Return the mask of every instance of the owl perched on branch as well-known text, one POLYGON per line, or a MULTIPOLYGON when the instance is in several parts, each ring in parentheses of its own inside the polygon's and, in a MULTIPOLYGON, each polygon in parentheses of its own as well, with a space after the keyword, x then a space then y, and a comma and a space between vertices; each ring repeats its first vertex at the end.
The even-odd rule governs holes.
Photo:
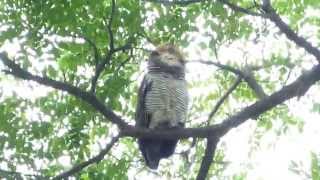
MULTIPOLYGON (((188 106, 188 98, 187 83, 185 79, 185 62, 183 57, 177 48, 172 45, 166 45, 158 48, 154 51, 151 54, 148 61, 148 72, 145 76, 142 82, 139 90, 137 107, 136 112, 136 126, 153 129, 162 129, 183 128, 186 119, 188 106)), ((138 141, 139 147, 147 165, 152 169, 157 169, 160 159, 169 157, 174 153, 178 140, 179 139, 164 139, 140 138, 138 141)))

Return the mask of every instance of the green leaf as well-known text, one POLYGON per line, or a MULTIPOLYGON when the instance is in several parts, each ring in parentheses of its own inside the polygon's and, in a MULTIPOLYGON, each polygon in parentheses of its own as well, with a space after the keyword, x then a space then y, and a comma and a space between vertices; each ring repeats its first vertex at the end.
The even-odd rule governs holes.
POLYGON ((319 159, 315 153, 311 153, 311 172, 312 180, 319 180, 320 178, 320 164, 319 159))

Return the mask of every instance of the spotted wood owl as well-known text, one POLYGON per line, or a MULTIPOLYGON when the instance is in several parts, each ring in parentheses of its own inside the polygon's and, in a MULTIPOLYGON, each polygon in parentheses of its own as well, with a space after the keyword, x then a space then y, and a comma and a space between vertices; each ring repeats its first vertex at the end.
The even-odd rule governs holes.
MULTIPOLYGON (((182 55, 176 47, 172 45, 165 45, 158 48, 150 54, 148 61, 148 71, 144 77, 138 92, 138 100, 136 112, 136 126, 153 129, 164 129, 183 128, 186 120, 188 105, 188 98, 187 83, 185 79, 185 61, 182 55)), ((139 147, 145 160, 147 166, 152 169, 157 169, 161 158, 167 158, 173 154, 177 145, 178 139, 163 139, 159 138, 155 139, 151 138, 139 138, 138 141, 139 147)))

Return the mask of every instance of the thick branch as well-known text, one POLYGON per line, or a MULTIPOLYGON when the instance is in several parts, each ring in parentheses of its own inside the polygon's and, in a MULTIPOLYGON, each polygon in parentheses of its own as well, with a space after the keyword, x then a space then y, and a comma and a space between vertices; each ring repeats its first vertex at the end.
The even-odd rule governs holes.
POLYGON ((255 118, 267 111, 284 102, 289 99, 302 96, 313 84, 320 80, 320 65, 315 65, 311 70, 304 73, 295 81, 276 92, 268 96, 245 108, 239 112, 232 116, 224 120, 222 123, 201 128, 187 128, 179 130, 165 130, 158 131, 140 128, 129 126, 122 131, 124 136, 139 137, 149 137, 156 138, 158 137, 170 139, 175 138, 181 138, 198 137, 205 138, 210 136, 217 137, 221 137, 225 134, 230 130, 238 126, 246 121, 251 118, 255 118))
POLYGON ((281 18, 272 7, 270 1, 271 0, 262 0, 262 8, 265 12, 267 14, 258 14, 248 11, 245 9, 231 3, 226 0, 217 0, 220 2, 227 5, 227 6, 235 11, 241 12, 250 15, 256 16, 260 16, 266 18, 267 18, 276 24, 276 25, 280 30, 283 33, 287 36, 287 38, 291 40, 299 46, 303 48, 309 53, 313 55, 317 60, 319 63, 320 61, 320 50, 314 46, 304 38, 297 35, 281 18))
POLYGON ((74 166, 74 167, 69 170, 62 173, 54 177, 53 180, 65 179, 72 175, 77 173, 81 171, 83 169, 91 164, 95 163, 99 163, 110 150, 113 146, 119 139, 119 135, 114 137, 113 137, 110 143, 108 143, 104 149, 97 155, 90 159, 86 161, 74 166))
POLYGON ((305 51, 306 51, 311 54, 316 58, 319 63, 320 61, 320 50, 314 46, 304 38, 297 35, 281 18, 271 7, 264 7, 263 5, 264 9, 268 15, 268 19, 275 23, 278 28, 279 28, 281 32, 285 34, 288 39, 289 39, 299 46, 305 49, 305 51))
POLYGON ((3 53, 0 53, 0 57, 3 62, 3 63, 10 69, 5 71, 5 72, 21 79, 34 81, 40 84, 47 86, 64 91, 79 98, 93 106, 94 108, 100 112, 113 123, 118 125, 119 128, 123 128, 128 125, 127 124, 127 123, 118 116, 111 110, 108 108, 101 102, 97 99, 97 97, 92 94, 82 90, 79 88, 59 81, 53 80, 49 78, 31 74, 31 73, 21 68, 11 60, 3 53))
POLYGON ((203 158, 201 164, 200 169, 199 171, 196 179, 199 180, 204 180, 206 177, 208 173, 210 166, 213 161, 213 159, 219 139, 214 137, 210 137, 208 138, 207 139, 207 146, 205 152, 205 154, 203 158))
POLYGON ((320 61, 320 50, 314 46, 304 38, 297 35, 281 18, 272 7, 270 1, 271 0, 262 0, 262 8, 265 12, 267 14, 258 14, 248 11, 245 9, 231 3, 226 0, 217 0, 220 2, 227 5, 227 6, 235 11, 241 12, 250 15, 256 16, 260 16, 266 18, 267 18, 276 24, 276 25, 280 30, 283 33, 287 36, 287 38, 291 40, 299 46, 303 48, 309 53, 313 55, 317 60, 319 63, 320 61))

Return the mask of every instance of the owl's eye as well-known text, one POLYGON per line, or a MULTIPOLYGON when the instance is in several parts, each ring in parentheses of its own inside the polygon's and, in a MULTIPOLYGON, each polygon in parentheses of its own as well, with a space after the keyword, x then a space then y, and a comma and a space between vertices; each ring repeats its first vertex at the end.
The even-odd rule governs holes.
POLYGON ((158 51, 152 51, 151 54, 151 56, 159 56, 160 55, 158 51))

